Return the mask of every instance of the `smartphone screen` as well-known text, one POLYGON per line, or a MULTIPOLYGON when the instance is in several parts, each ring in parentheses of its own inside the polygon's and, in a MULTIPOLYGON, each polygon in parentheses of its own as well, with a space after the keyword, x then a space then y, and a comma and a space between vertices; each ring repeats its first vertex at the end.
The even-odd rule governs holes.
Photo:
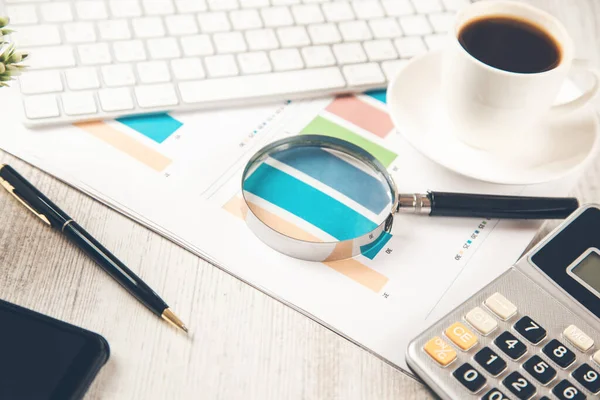
POLYGON ((0 302, 0 399, 76 399, 82 397, 98 370, 108 360, 108 344, 101 336, 74 326, 8 303, 0 302))

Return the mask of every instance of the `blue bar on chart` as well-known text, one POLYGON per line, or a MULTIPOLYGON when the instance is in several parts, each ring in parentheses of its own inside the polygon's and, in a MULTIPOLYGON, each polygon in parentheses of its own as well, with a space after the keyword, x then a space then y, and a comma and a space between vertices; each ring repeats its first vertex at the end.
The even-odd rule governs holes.
POLYGON ((152 114, 126 117, 118 118, 117 121, 140 133, 159 144, 163 142, 180 128, 183 124, 166 113, 164 114, 152 114))
POLYGON ((376 224, 356 211, 328 195, 288 174, 267 164, 262 164, 243 182, 243 189, 300 218, 339 240, 348 240, 365 234, 376 228, 376 224))
POLYGON ((331 153, 320 148, 308 148, 304 147, 285 150, 271 155, 271 157, 313 178, 344 195, 371 211, 378 214, 391 204, 391 193, 386 182, 362 170, 331 153))
POLYGON ((387 91, 386 89, 382 89, 380 90, 376 90, 370 91, 363 93, 384 103, 387 103, 387 91))
POLYGON ((361 254, 369 259, 373 260, 376 256, 383 248, 393 236, 389 233, 384 231, 375 242, 361 247, 361 254))

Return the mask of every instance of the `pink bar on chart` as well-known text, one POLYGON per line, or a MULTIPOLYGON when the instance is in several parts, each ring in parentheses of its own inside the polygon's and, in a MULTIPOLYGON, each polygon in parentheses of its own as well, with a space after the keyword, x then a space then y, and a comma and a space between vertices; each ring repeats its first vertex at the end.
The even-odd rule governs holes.
POLYGON ((393 124, 388 114, 384 111, 361 100, 355 96, 343 96, 335 99, 325 110, 345 120, 384 139, 393 129, 393 124))

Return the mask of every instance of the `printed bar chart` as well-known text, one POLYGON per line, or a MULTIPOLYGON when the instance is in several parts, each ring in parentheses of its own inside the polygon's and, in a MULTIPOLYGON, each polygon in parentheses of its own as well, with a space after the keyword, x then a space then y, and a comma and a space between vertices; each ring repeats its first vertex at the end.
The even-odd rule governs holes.
POLYGON ((373 98, 383 103, 387 103, 387 92, 384 88, 383 90, 377 90, 365 92, 364 94, 373 98))
POLYGON ((143 115, 119 118, 116 120, 159 144, 163 142, 180 128, 183 124, 174 118, 167 114, 151 114, 147 115, 143 115))
POLYGON ((361 254, 369 259, 373 260, 376 256, 383 248, 393 236, 389 233, 384 231, 376 241, 366 246, 361 246, 361 254))
POLYGON ((382 110, 361 100, 355 96, 345 96, 336 98, 325 110, 379 137, 384 138, 393 130, 393 124, 388 114, 382 110))
POLYGON ((320 134, 345 140, 354 144, 362 148, 370 153, 387 168, 394 161, 397 156, 397 154, 363 137, 358 134, 327 119, 319 115, 302 130, 301 134, 320 134))

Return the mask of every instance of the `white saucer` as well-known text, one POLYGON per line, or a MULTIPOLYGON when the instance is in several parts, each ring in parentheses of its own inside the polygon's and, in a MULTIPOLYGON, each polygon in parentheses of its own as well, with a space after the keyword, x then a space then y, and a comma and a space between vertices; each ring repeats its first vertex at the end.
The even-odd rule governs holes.
MULTIPOLYGON (((570 173, 583 166, 587 160, 595 154, 598 146, 598 119, 590 105, 563 118, 548 118, 540 124, 529 142, 522 141, 509 152, 494 153, 474 148, 462 142, 452 134, 452 124, 442 104, 440 85, 441 51, 436 51, 425 54, 410 61, 401 71, 391 83, 387 92, 388 109, 393 122, 398 131, 421 153, 435 162, 458 173, 480 180, 504 184, 529 184, 545 182, 557 179, 570 173)), ((576 96, 578 92, 574 85, 569 82, 562 89, 558 100, 562 102, 576 96)))

